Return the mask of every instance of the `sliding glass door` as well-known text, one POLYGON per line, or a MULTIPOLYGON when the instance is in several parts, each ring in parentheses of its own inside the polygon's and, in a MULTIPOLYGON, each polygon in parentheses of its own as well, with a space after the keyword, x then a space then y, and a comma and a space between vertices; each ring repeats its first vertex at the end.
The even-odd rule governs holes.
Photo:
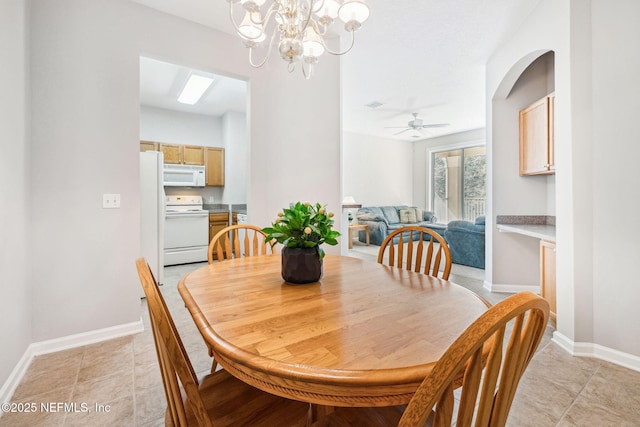
POLYGON ((472 221, 477 217, 485 214, 486 187, 485 183, 486 175, 486 151, 485 146, 476 146, 446 151, 432 152, 431 161, 431 208, 440 223, 447 223, 452 220, 461 219, 472 221))

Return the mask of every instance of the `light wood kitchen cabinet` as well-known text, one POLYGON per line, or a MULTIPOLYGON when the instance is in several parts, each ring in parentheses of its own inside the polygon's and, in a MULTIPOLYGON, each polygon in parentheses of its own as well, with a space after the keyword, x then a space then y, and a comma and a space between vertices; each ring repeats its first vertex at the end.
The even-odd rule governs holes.
POLYGON ((183 145, 175 144, 160 143, 159 145, 160 151, 162 151, 164 155, 164 163, 168 164, 201 165, 205 165, 204 147, 200 146, 183 145))
POLYGON ((540 242, 540 254, 541 266, 540 270, 541 274, 541 296, 546 299, 550 306, 550 317, 555 325, 556 319, 556 244, 553 242, 542 240, 540 242))
POLYGON ((159 146, 161 152, 163 152, 164 158, 164 164, 182 164, 182 154, 181 145, 176 144, 172 144, 160 143, 159 146))
POLYGON ((554 147, 554 102, 555 98, 554 94, 550 94, 521 110, 519 114, 519 133, 520 155, 520 166, 519 170, 520 176, 550 174, 555 173, 554 147))
POLYGON ((205 147, 200 146, 182 145, 182 164, 189 165, 205 165, 205 147))
POLYGON ((212 147, 206 147, 206 186, 219 186, 221 187, 225 185, 225 153, 224 148, 212 147))
POLYGON ((157 142, 149 141, 140 141, 140 152, 151 151, 158 151, 158 144, 157 142))
MULTIPOLYGON (((210 213, 209 216, 209 243, 217 233, 229 225, 229 214, 225 212, 223 213, 210 213)), ((216 254, 215 247, 213 251, 214 257, 216 254)))

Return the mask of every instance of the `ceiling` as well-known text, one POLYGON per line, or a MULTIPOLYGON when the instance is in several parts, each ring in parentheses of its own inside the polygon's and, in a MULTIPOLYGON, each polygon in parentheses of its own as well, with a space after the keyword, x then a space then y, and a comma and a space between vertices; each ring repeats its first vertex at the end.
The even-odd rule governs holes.
MULTIPOLYGON (((516 30, 541 0, 367 0, 372 15, 356 33, 355 47, 342 58, 343 100, 343 131, 394 139, 413 141, 485 127, 485 64, 500 43, 516 30), (448 123, 446 127, 398 133, 412 118, 414 111, 426 123, 448 123), (373 102, 382 103, 378 108, 366 107, 373 102)), ((235 35, 228 14, 228 0, 132 0, 138 3, 235 35)), ((171 64, 142 60, 141 65, 141 103, 171 109, 178 91, 177 82, 191 71, 171 64)), ((244 112, 245 95, 238 95, 241 88, 246 91, 246 83, 221 77, 207 93, 205 102, 193 108, 177 107, 184 111, 218 115, 226 108, 244 112), (228 99, 229 107, 225 107, 224 99, 228 99)), ((272 55, 271 61, 281 61, 277 55, 272 55)), ((304 78, 295 72, 290 78, 304 78)), ((245 49, 239 40, 237 49, 245 49)), ((317 72, 321 72, 322 62, 321 58, 317 72)))

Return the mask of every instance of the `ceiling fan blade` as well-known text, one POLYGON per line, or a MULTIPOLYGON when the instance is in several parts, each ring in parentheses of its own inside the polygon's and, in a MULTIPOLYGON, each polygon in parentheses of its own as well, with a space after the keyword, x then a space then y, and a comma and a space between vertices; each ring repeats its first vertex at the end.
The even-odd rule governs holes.
POLYGON ((394 134, 394 135, 398 135, 410 130, 411 130, 411 128, 407 128, 403 130, 394 134))
POLYGON ((441 124, 429 124, 421 125, 421 128, 437 128, 449 126, 449 124, 448 123, 445 123, 441 124))

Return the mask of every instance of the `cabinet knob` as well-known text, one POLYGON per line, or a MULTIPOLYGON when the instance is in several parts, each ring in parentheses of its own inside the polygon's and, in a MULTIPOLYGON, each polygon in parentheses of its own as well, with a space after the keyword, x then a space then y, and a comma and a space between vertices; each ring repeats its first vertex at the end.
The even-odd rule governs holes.
POLYGON ((550 167, 552 165, 548 164, 544 164, 543 167, 546 168, 550 167))

